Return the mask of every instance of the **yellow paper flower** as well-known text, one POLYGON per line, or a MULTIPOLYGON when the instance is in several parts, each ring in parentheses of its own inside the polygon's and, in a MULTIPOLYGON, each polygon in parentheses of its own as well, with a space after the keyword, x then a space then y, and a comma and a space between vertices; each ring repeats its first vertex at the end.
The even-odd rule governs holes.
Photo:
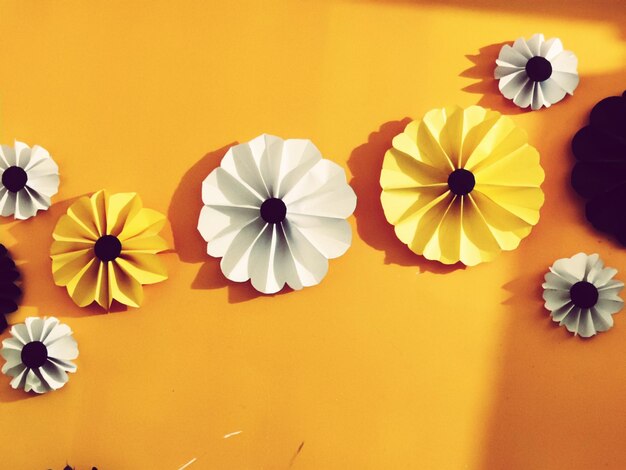
POLYGON ((111 194, 103 190, 91 196, 78 199, 59 220, 53 232, 54 241, 51 248, 52 270, 56 285, 65 286, 70 296, 77 305, 83 307, 95 302, 108 309, 114 300, 129 306, 138 307, 143 299, 142 284, 153 284, 167 279, 167 272, 156 254, 167 249, 167 244, 158 234, 165 224, 165 216, 154 210, 143 208, 140 198, 134 193, 111 194))
POLYGON ((472 265, 491 260, 502 250, 514 250, 539 220, 539 211, 545 199, 540 186, 545 178, 537 150, 528 144, 526 132, 514 125, 513 121, 497 112, 476 106, 463 109, 457 107, 431 110, 419 121, 411 121, 402 133, 396 136, 384 159, 380 182, 382 188, 381 201, 387 219, 395 228, 396 236, 413 251, 429 259, 451 264, 460 261, 466 265, 472 265))

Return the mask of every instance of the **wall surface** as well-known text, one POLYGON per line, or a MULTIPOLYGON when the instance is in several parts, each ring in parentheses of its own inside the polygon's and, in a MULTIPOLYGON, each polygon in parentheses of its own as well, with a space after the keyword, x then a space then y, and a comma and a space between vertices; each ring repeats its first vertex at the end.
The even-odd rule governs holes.
POLYGON ((16 139, 46 147, 61 166, 62 186, 51 210, 25 222, 0 221, 0 242, 8 245, 23 271, 25 293, 22 309, 8 319, 13 324, 31 315, 56 315, 71 326, 80 345, 79 370, 64 389, 41 397, 10 390, 8 377, 0 376, 0 467, 20 470, 59 469, 67 462, 81 470, 179 469, 190 461, 189 469, 508 469, 626 469, 626 313, 617 314, 615 329, 586 342, 553 325, 540 299, 542 276, 553 260, 582 251, 598 253, 626 279, 626 250, 585 223, 583 205, 568 184, 573 160, 569 142, 598 100, 626 89, 626 5, 623 1, 551 0, 521 2, 405 0, 111 1, 107 2, 0 0, 0 141, 11 144, 16 139), (447 268, 412 254, 394 236, 381 211, 377 181, 383 154, 405 123, 435 107, 478 103, 512 116, 541 153, 546 199, 539 224, 517 250, 474 268, 447 268), (249 285, 226 282, 195 229, 201 203, 199 185, 231 145, 264 133, 312 139, 325 156, 343 165, 359 198, 351 250, 331 264, 327 278, 317 287, 271 296, 258 295, 249 285), (139 192, 145 205, 169 215, 166 237, 174 249, 163 255, 170 274, 168 282, 146 287, 143 307, 104 314, 97 308, 77 309, 63 289, 53 285, 48 255, 54 224, 75 198, 102 189, 139 192), (575 95, 547 110, 523 113, 501 97, 491 76, 500 44, 537 32, 558 38, 579 57, 581 81, 575 95))

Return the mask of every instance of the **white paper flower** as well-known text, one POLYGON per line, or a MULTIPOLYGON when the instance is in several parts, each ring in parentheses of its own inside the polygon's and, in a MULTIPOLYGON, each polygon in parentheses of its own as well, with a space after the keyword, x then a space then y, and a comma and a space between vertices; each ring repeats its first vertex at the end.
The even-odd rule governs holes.
POLYGON ((568 92, 571 96, 580 82, 577 70, 578 58, 570 51, 565 51, 559 38, 553 38, 545 41, 543 34, 535 34, 527 41, 523 38, 517 39, 512 46, 508 45, 503 46, 496 62, 497 66, 494 75, 499 81, 499 89, 505 97, 512 100, 518 106, 526 109, 529 105, 535 111, 543 106, 548 107, 562 100, 568 92))
POLYGON ((214 257, 222 257, 221 270, 228 279, 238 282, 244 282, 250 279, 254 288, 263 293, 274 293, 282 289, 286 282, 293 290, 318 284, 328 272, 328 259, 340 257, 350 246, 352 237, 350 225, 345 219, 353 213, 356 205, 356 195, 347 183, 344 170, 336 164, 323 158, 311 141, 302 139, 284 140, 274 136, 262 135, 247 143, 229 148, 221 163, 203 182, 202 191, 204 205, 199 218, 198 229, 207 243, 207 253, 214 257))
POLYGON ((27 219, 35 215, 38 210, 47 210, 51 204, 51 197, 58 192, 59 182, 59 170, 57 165, 44 148, 36 145, 32 148, 22 142, 16 141, 14 146, 0 145, 0 216, 7 216, 14 215, 14 219, 27 219))
POLYGON ((13 378, 11 385, 14 389, 22 388, 27 392, 32 390, 37 393, 43 393, 63 387, 68 380, 67 372, 76 372, 76 365, 70 361, 78 357, 78 349, 70 328, 53 317, 42 318, 28 317, 23 324, 14 325, 10 330, 11 336, 3 341, 0 354, 7 361, 2 368, 3 373, 13 378))
POLYGON ((605 268, 603 263, 598 254, 588 255, 584 253, 578 253, 572 257, 560 259, 556 261, 545 276, 543 297, 546 309, 550 310, 552 319, 560 325, 565 325, 570 332, 583 337, 589 337, 613 327, 613 314, 622 309, 623 301, 618 295, 625 283, 612 279, 618 271, 612 268, 605 268))

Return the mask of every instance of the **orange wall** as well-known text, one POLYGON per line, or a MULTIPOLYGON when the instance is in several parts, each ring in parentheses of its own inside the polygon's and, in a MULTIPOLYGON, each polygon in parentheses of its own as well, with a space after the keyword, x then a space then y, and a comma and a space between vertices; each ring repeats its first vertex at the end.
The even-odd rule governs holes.
POLYGON ((569 187, 571 137, 585 122, 593 103, 626 88, 626 4, 622 1, 408 1, 291 0, 107 2, 0 0, 0 140, 10 144, 15 139, 47 147, 62 169, 61 189, 51 210, 25 222, 0 221, 0 237, 21 264, 26 292, 23 308, 9 319, 14 323, 30 315, 56 315, 72 326, 80 346, 79 371, 62 391, 34 397, 10 389, 8 377, 0 377, 0 467, 21 470, 60 468, 68 461, 80 470, 97 466, 100 470, 177 469, 195 458, 189 469, 626 469, 626 313, 617 314, 615 329, 585 342, 552 325, 542 306, 540 283, 552 260, 582 251, 597 252, 626 279, 626 251, 585 224, 582 203, 569 187), (417 119, 432 107, 475 102, 512 115, 541 153, 547 179, 541 221, 517 251, 502 254, 495 262, 466 269, 447 269, 409 253, 384 222, 378 200, 378 172, 385 149, 408 117, 417 119), (207 258, 195 225, 200 205, 199 184, 231 145, 264 133, 313 139, 324 155, 344 166, 359 197, 353 246, 343 258, 332 261, 328 277, 317 287, 265 298, 247 285, 235 285, 222 278, 217 260, 207 258), (80 309, 52 282, 48 252, 54 223, 76 197, 101 189, 139 192, 146 206, 167 213, 172 226, 165 233, 176 249, 163 256, 171 276, 166 283, 146 287, 143 308, 103 315, 96 308, 80 309), (581 83, 574 96, 546 111, 521 113, 500 96, 491 75, 500 44, 537 32, 559 37, 580 59, 581 83))

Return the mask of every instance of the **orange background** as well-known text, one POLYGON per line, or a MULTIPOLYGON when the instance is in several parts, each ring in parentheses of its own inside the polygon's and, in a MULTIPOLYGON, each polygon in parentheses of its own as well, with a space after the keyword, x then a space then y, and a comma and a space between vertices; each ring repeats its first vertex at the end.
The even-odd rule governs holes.
POLYGON ((0 221, 0 241, 8 245, 23 271, 24 306, 8 320, 15 324, 30 315, 56 315, 71 326, 80 345, 79 369, 64 389, 41 397, 10 390, 8 377, 0 376, 0 467, 4 469, 60 469, 67 461, 80 470, 177 469, 196 458, 188 469, 626 469, 626 313, 617 314, 615 329, 585 342, 554 326, 542 305, 540 283, 552 261, 582 251, 597 252, 626 279, 626 250, 585 223, 582 202, 569 187, 571 137, 586 122, 593 103, 626 89, 626 5, 622 0, 464 1, 251 0, 245 1, 111 1, 107 2, 2 0, 0 4, 0 141, 11 144, 16 139, 46 147, 61 167, 61 189, 51 209, 26 222, 0 221), (381 214, 377 181, 383 153, 409 118, 419 118, 430 108, 477 103, 510 115, 529 132, 530 142, 539 149, 546 174, 546 201, 539 224, 519 248, 475 268, 446 268, 412 254, 395 237, 381 214), (271 296, 258 295, 249 285, 228 283, 219 272, 219 260, 208 258, 196 229, 202 179, 217 165, 228 146, 264 133, 312 139, 325 156, 343 165, 359 198, 352 249, 331 264, 328 276, 318 287, 271 296), (79 309, 52 280, 48 255, 53 225, 74 199, 101 189, 138 192, 147 206, 167 214, 172 227, 165 232, 174 249, 164 256, 171 279, 146 289, 143 307, 104 314, 97 308, 79 309), (523 113, 501 97, 491 76, 500 44, 537 32, 558 38, 579 57, 581 81, 575 95, 547 110, 523 113))

